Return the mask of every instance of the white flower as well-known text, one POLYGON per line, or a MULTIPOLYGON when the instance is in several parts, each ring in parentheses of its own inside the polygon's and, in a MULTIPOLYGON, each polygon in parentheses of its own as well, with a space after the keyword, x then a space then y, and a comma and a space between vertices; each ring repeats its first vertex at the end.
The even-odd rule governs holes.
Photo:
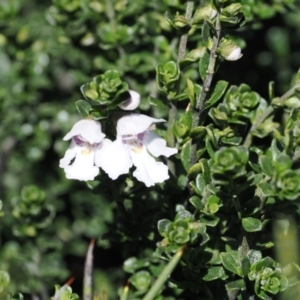
POLYGON ((99 172, 99 168, 94 165, 95 159, 95 154, 106 148, 104 147, 108 145, 112 142, 103 138, 106 136, 101 131, 101 124, 97 121, 85 119, 86 120, 81 120, 76 123, 71 130, 71 131, 62 139, 66 141, 72 139, 69 147, 64 156, 60 161, 59 166, 64 169, 67 179, 75 179, 83 181, 92 180, 97 176, 99 172), (73 163, 70 162, 74 159, 73 163))
POLYGON ((161 162, 157 162, 152 156, 157 157, 161 155, 168 157, 176 153, 178 149, 167 147, 164 139, 152 132, 152 124, 166 121, 163 119, 157 119, 149 117, 145 115, 135 114, 130 114, 120 118, 117 124, 117 139, 113 142, 101 152, 101 156, 96 153, 96 165, 101 166, 106 173, 113 179, 117 178, 122 174, 128 173, 133 164, 137 169, 132 173, 138 180, 144 182, 147 187, 149 187, 162 182, 169 178, 167 166, 161 162))
POLYGON ((130 96, 130 98, 123 103, 119 105, 120 108, 124 110, 133 110, 137 108, 140 103, 140 94, 132 90, 129 90, 130 96))

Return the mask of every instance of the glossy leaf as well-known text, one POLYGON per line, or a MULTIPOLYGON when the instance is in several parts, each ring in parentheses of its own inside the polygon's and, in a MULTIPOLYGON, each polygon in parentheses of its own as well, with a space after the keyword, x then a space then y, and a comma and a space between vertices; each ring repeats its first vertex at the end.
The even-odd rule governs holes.
POLYGON ((256 218, 248 217, 247 218, 243 218, 242 221, 243 228, 248 232, 256 232, 261 230, 262 228, 262 224, 260 220, 256 218))
POLYGON ((233 281, 229 283, 228 282, 225 286, 227 291, 231 291, 242 290, 246 288, 246 284, 244 280, 242 279, 238 279, 240 280, 233 281))
POLYGON ((236 251, 232 251, 228 252, 224 252, 220 253, 220 258, 223 265, 227 270, 240 276, 242 275, 241 267, 239 263, 238 252, 236 251))
POLYGON ((219 101, 224 94, 228 86, 228 82, 226 81, 221 80, 217 82, 211 94, 206 103, 205 108, 208 108, 212 106, 219 101))
POLYGON ((267 176, 272 177, 274 174, 274 169, 272 161, 268 156, 260 156, 259 159, 259 164, 262 170, 267 176))
POLYGON ((183 145, 181 153, 181 161, 186 171, 188 171, 190 167, 190 157, 191 145, 191 141, 189 140, 183 145))
POLYGON ((156 107, 163 109, 169 109, 169 106, 161 100, 153 97, 149 97, 148 99, 150 104, 156 107))
POLYGON ((212 267, 207 270, 207 273, 203 278, 204 281, 212 281, 220 278, 224 280, 227 276, 226 277, 225 272, 223 268, 224 267, 212 267))
POLYGON ((91 106, 87 101, 83 100, 79 100, 75 102, 76 107, 78 111, 82 116, 82 117, 86 117, 90 114, 91 106))
POLYGON ((200 58, 199 65, 199 73, 202 80, 204 80, 207 74, 208 67, 209 63, 210 56, 208 52, 209 51, 206 51, 201 59, 200 58))

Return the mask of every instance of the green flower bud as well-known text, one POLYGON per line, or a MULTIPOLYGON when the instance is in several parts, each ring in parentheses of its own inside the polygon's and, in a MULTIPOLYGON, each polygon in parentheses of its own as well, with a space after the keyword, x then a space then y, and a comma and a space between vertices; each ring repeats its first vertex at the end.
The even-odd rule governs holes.
POLYGON ((166 12, 165 15, 166 20, 175 28, 178 29, 182 28, 188 25, 189 25, 189 21, 187 20, 185 16, 181 15, 177 12, 175 16, 173 16, 168 12, 166 12))
POLYGON ((190 59, 194 61, 201 58, 205 54, 206 50, 206 47, 202 46, 204 47, 201 47, 194 49, 191 51, 186 55, 186 59, 190 59))
POLYGON ((208 19, 212 19, 217 15, 217 11, 213 9, 214 8, 210 5, 207 5, 201 8, 197 9, 193 17, 192 24, 198 24, 203 23, 204 20, 208 19))
POLYGON ((287 107, 288 108, 300 108, 300 101, 299 97, 294 96, 292 97, 291 97, 287 99, 283 102, 283 105, 287 107))
POLYGON ((231 17, 229 16, 234 16, 240 12, 242 7, 242 4, 240 3, 233 3, 229 5, 222 9, 222 14, 224 14, 226 16, 231 17))
POLYGON ((176 15, 174 19, 173 18, 173 23, 171 24, 173 24, 175 28, 182 28, 186 26, 187 24, 188 26, 188 20, 182 15, 176 15))

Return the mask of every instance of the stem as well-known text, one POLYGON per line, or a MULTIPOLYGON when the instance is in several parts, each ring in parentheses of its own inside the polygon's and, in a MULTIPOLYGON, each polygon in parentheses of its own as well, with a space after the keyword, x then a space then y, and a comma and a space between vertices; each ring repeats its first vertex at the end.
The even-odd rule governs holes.
MULTIPOLYGON (((170 106, 171 106, 169 111, 167 127, 167 143, 170 147, 174 147, 175 145, 175 140, 174 135, 172 130, 174 125, 177 112, 177 110, 176 106, 173 105, 171 101, 170 102, 170 106)), ((168 165, 168 169, 171 171, 169 172, 175 176, 176 176, 175 165, 175 164, 172 160, 168 159, 167 163, 168 165)))
POLYGON ((159 292, 160 292, 163 285, 165 283, 172 272, 177 265, 180 260, 182 255, 183 255, 185 248, 185 246, 183 246, 172 258, 162 271, 157 279, 153 285, 143 299, 144 300, 150 300, 154 299, 159 292))
MULTIPOLYGON (((274 110, 274 108, 270 105, 261 115, 255 122, 251 127, 247 135, 243 144, 246 147, 250 147, 252 140, 252 134, 263 122, 274 110)), ((277 103, 280 105, 281 104, 288 98, 294 94, 296 89, 300 88, 300 84, 297 84, 280 97, 277 103)))
POLYGON ((88 250, 86 255, 86 259, 84 269, 84 278, 83 295, 83 299, 86 300, 91 300, 92 298, 92 279, 93 259, 93 252, 95 240, 93 239, 92 239, 89 245, 88 250))
POLYGON ((127 300, 128 296, 129 288, 129 283, 127 283, 122 292, 120 300, 127 300))
MULTIPOLYGON (((170 101, 170 106, 171 106, 169 111, 167 127, 167 142, 170 147, 174 147, 175 145, 175 139, 172 130, 174 125, 177 112, 177 109, 175 105, 170 101)), ((187 32, 181 36, 179 44, 177 61, 178 65, 180 61, 184 58, 187 44, 188 36, 188 32, 187 32)), ((186 9, 185 18, 190 22, 192 18, 192 16, 194 5, 194 1, 189 1, 188 0, 186 9)), ((174 176, 176 175, 174 162, 169 159, 168 160, 168 167, 170 171, 174 176)), ((178 93, 179 87, 180 89, 180 84, 178 84, 176 88, 178 93)))
MULTIPOLYGON (((193 110, 192 123, 192 128, 196 128, 199 124, 201 113, 203 112, 206 99, 210 88, 214 73, 215 66, 217 58, 217 54, 216 53, 220 38, 221 32, 221 26, 219 18, 219 13, 216 17, 216 33, 213 39, 213 43, 212 48, 210 52, 209 64, 208 65, 207 73, 204 80, 202 89, 200 94, 197 99, 196 104, 193 110)), ((197 160, 197 156, 196 154, 197 150, 197 146, 196 141, 192 140, 191 152, 190 161, 190 165, 195 164, 197 160)))
MULTIPOLYGON (((185 55, 186 48, 188 37, 188 32, 181 36, 179 45, 177 62, 179 63, 184 57, 185 55)), ((188 22, 190 22, 192 17, 192 14, 194 6, 194 1, 188 1, 187 4, 185 17, 188 22)))

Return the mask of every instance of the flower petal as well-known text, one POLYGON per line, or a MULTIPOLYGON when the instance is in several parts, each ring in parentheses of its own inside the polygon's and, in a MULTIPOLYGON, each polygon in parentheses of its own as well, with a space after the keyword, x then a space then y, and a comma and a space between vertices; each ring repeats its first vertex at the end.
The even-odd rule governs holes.
POLYGON ((119 106, 121 109, 126 110, 133 110, 137 108, 140 103, 140 94, 135 91, 131 90, 129 90, 130 96, 130 98, 120 105, 119 106))
MULTIPOLYGON (((127 174, 132 166, 132 162, 130 157, 129 150, 126 146, 122 144, 122 140, 120 138, 113 142, 109 141, 101 144, 103 144, 100 150, 96 152, 95 163, 97 166, 102 168, 108 175, 112 180, 117 179, 121 174, 127 174)), ((104 140, 107 141, 107 139, 104 140)))
POLYGON ((94 120, 84 119, 85 120, 81 120, 74 124, 74 125, 71 130, 63 139, 65 141, 70 139, 75 136, 80 135, 83 140, 88 142, 91 144, 100 143, 106 135, 101 132, 101 126, 100 122, 94 120))
POLYGON ((71 143, 64 156, 61 160, 60 158, 59 167, 64 168, 68 166, 73 158, 76 156, 77 148, 79 147, 73 139, 72 139, 71 143))
POLYGON ((166 146, 166 141, 162 138, 156 134, 150 131, 145 134, 144 139, 144 144, 147 148, 148 150, 153 156, 157 157, 161 155, 168 157, 172 155, 177 153, 179 151, 175 148, 171 148, 166 146))
POLYGON ((118 120, 117 127, 117 134, 120 135, 135 135, 145 131, 154 123, 162 122, 166 122, 165 121, 164 119, 157 119, 149 117, 145 115, 139 114, 129 114, 122 117, 118 120))
POLYGON ((92 180, 99 174, 99 168, 94 166, 94 162, 95 154, 94 150, 90 147, 77 147, 76 150, 76 156, 74 161, 72 165, 67 166, 64 168, 66 175, 67 179, 75 179, 83 181, 92 180))
POLYGON ((136 166, 136 170, 133 172, 133 176, 134 176, 140 181, 144 182, 147 187, 153 186, 156 183, 161 183, 169 178, 168 171, 168 167, 164 164, 162 162, 158 162, 149 154, 145 148, 141 152, 137 152, 131 151, 131 156, 134 166, 136 166))

